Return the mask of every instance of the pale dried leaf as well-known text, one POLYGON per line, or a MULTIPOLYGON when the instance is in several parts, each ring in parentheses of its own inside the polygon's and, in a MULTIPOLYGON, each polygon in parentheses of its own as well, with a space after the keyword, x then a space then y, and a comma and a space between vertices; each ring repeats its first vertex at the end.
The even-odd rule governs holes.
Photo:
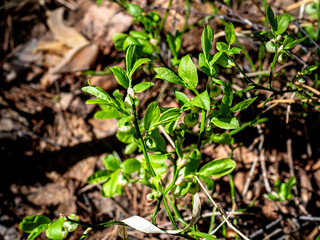
POLYGON ((193 206, 192 211, 192 218, 190 222, 185 228, 178 230, 163 230, 157 227, 145 219, 141 217, 137 216, 133 216, 123 220, 121 221, 130 227, 142 232, 147 233, 156 233, 161 234, 159 233, 172 234, 176 234, 180 233, 188 228, 192 226, 197 222, 200 217, 201 207, 201 202, 198 194, 197 192, 194 196, 193 206))

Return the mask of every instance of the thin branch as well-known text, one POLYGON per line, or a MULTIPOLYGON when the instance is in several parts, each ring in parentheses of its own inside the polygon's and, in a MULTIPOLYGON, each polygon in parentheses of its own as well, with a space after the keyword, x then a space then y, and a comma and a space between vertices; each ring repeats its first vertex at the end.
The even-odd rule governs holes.
POLYGON ((210 232, 210 235, 212 235, 219 230, 219 228, 228 220, 226 219, 230 219, 228 218, 233 214, 234 210, 232 210, 228 216, 217 226, 214 230, 210 232))
POLYGON ((221 215, 226 222, 228 226, 232 229, 245 240, 249 240, 249 238, 247 237, 241 232, 229 221, 225 215, 223 210, 221 208, 213 199, 204 186, 200 180, 196 175, 195 177, 198 182, 200 186, 203 190, 207 196, 214 205, 218 210, 221 214, 221 215))
POLYGON ((246 197, 245 196, 249 188, 252 177, 253 177, 254 171, 256 167, 258 161, 258 157, 256 156, 254 159, 253 163, 250 170, 249 175, 244 186, 242 193, 242 197, 246 197))

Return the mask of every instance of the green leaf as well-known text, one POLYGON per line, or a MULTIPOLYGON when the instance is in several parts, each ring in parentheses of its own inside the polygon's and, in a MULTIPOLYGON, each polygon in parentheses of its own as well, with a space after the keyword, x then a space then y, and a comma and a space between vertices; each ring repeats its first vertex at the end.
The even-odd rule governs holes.
POLYGON ((185 176, 187 176, 191 174, 196 172, 200 164, 202 156, 199 150, 198 149, 194 149, 191 153, 189 157, 187 165, 185 167, 185 176))
POLYGON ((157 74, 155 77, 155 78, 159 78, 168 82, 177 84, 185 86, 185 85, 184 81, 171 70, 168 69, 163 67, 159 67, 154 69, 157 74))
POLYGON ((97 171, 90 176, 88 177, 87 182, 89 184, 93 184, 98 183, 107 179, 110 175, 109 171, 105 170, 99 170, 97 171))
MULTIPOLYGON (((183 198, 189 192, 193 192, 198 189, 198 186, 193 182, 189 180, 190 181, 183 181, 180 185, 176 185, 173 189, 174 190, 173 193, 175 197, 179 198, 183 198)), ((192 193, 190 194, 194 194, 196 193, 192 193)))
POLYGON ((125 154, 130 154, 136 151, 138 147, 138 144, 134 142, 129 143, 127 146, 126 144, 125 151, 124 149, 125 154))
POLYGON ((227 52, 228 50, 228 45, 226 43, 222 42, 217 42, 216 45, 217 50, 220 52, 227 52))
POLYGON ((316 65, 310 65, 312 66, 308 66, 306 69, 302 70, 300 75, 310 74, 319 67, 315 66, 316 65))
POLYGON ((19 227, 23 232, 29 233, 33 231, 33 230, 39 226, 44 224, 48 224, 51 222, 49 218, 43 215, 34 215, 32 216, 28 216, 26 217, 20 222, 19 227))
POLYGON ((198 83, 198 78, 197 69, 195 65, 188 54, 181 59, 178 70, 178 74, 185 83, 187 88, 192 90, 195 89, 198 83))
POLYGON ((298 44, 305 40, 307 37, 306 35, 305 37, 297 40, 293 40, 295 39, 291 37, 290 39, 289 37, 285 39, 284 44, 283 42, 284 49, 291 49, 297 45, 298 44))
POLYGON ((113 33, 112 39, 114 43, 116 49, 120 50, 121 52, 123 49, 123 45, 125 40, 128 36, 127 34, 121 33, 115 33, 114 35, 113 33))
POLYGON ((234 141, 233 137, 230 134, 226 133, 218 134, 220 133, 214 133, 213 135, 212 133, 211 140, 216 143, 228 145, 232 145, 234 141))
POLYGON ((250 86, 247 88, 239 90, 234 93, 236 95, 242 96, 242 93, 245 92, 249 91, 255 88, 255 86, 250 86))
POLYGON ((268 5, 267 10, 267 16, 268 22, 269 22, 273 32, 275 33, 276 32, 278 28, 277 25, 277 21, 275 17, 274 13, 270 6, 271 5, 268 5))
MULTIPOLYGON (((115 99, 114 103, 117 105, 120 112, 125 114, 126 115, 130 115, 130 113, 128 109, 126 108, 122 99, 124 95, 120 93, 119 89, 116 89, 113 93, 113 95, 115 99)), ((102 108, 104 109, 103 106, 102 108)))
POLYGON ((129 116, 125 116, 118 120, 117 125, 117 126, 119 129, 124 125, 129 122, 132 121, 132 117, 130 114, 129 116))
POLYGON ((231 46, 235 40, 235 33, 233 24, 230 22, 228 22, 225 27, 225 36, 227 43, 228 41, 229 46, 231 46))
POLYGON ((225 53, 221 52, 216 53, 218 54, 219 53, 221 54, 219 58, 217 59, 216 64, 217 64, 223 67, 230 67, 228 68, 232 67, 229 65, 228 59, 229 60, 225 53))
POLYGON ((229 55, 240 54, 241 53, 241 49, 236 47, 233 47, 233 48, 227 51, 228 56, 229 55))
POLYGON ((210 67, 210 66, 207 62, 203 53, 200 53, 199 56, 199 66, 201 70, 209 76, 211 76, 210 67))
POLYGON ((150 135, 149 135, 154 142, 155 144, 156 145, 150 148, 149 149, 155 152, 156 151, 160 151, 160 152, 164 150, 166 146, 166 142, 165 141, 160 133, 159 129, 157 128, 153 130, 150 135))
POLYGON ((165 125, 165 131, 169 134, 171 134, 176 128, 178 122, 178 118, 176 121, 173 121, 165 125))
POLYGON ((134 141, 134 138, 135 130, 136 129, 132 128, 128 131, 120 131, 118 130, 116 134, 117 139, 122 142, 126 144, 128 144, 134 141))
POLYGON ((164 125, 169 123, 173 121, 175 121, 180 118, 181 112, 181 111, 176 108, 171 108, 162 113, 158 121, 157 125, 164 125))
POLYGON ((144 32, 134 31, 130 31, 129 34, 135 38, 139 38, 141 39, 148 40, 149 38, 149 37, 148 33, 144 32))
POLYGON ((193 99, 191 100, 191 104, 194 106, 196 106, 203 109, 208 110, 206 111, 210 110, 210 98, 207 91, 204 91, 193 99))
POLYGON ((183 93, 179 91, 175 88, 173 90, 179 105, 182 106, 190 101, 188 97, 183 93))
POLYGON ((122 86, 127 89, 129 86, 129 79, 127 78, 125 70, 124 70, 121 68, 117 66, 116 67, 112 67, 110 68, 113 73, 115 76, 118 83, 122 86))
POLYGON ((176 48, 175 41, 174 42, 175 37, 169 32, 167 32, 166 35, 166 39, 169 45, 169 47, 172 53, 175 58, 178 58, 178 53, 176 48))
POLYGON ((221 177, 230 173, 234 170, 236 163, 231 159, 225 158, 227 159, 223 159, 215 160, 209 162, 202 167, 201 168, 198 173, 199 175, 209 177, 221 177))
POLYGON ((94 114, 94 118, 97 119, 112 119, 121 118, 122 116, 122 115, 117 109, 113 107, 107 106, 108 108, 108 110, 106 110, 104 109, 99 111, 94 114))
POLYGON ((124 51, 128 49, 128 47, 134 45, 139 46, 140 44, 139 40, 131 36, 129 36, 126 38, 125 39, 123 43, 123 46, 122 47, 124 51))
POLYGON ((134 64, 131 70, 132 71, 128 71, 129 73, 129 78, 131 78, 133 74, 136 70, 138 67, 147 62, 148 62, 152 61, 148 58, 140 58, 142 59, 138 59, 134 64))
POLYGON ((106 101, 108 103, 112 103, 113 101, 113 100, 109 95, 109 94, 104 91, 101 87, 95 86, 87 86, 82 88, 82 91, 86 92, 95 96, 99 99, 106 101))
POLYGON ((220 117, 222 118, 212 118, 211 122, 216 126, 223 129, 235 129, 239 128, 239 123, 237 119, 235 117, 231 118, 224 118, 220 117))
POLYGON ((65 230, 63 230, 63 225, 65 221, 63 217, 60 217, 59 219, 51 223, 46 231, 46 234, 47 238, 57 240, 62 240, 64 235, 65 230))
POLYGON ((117 159, 114 155, 110 154, 106 156, 105 156, 103 160, 104 165, 106 169, 106 170, 113 171, 120 169, 120 167, 121 163, 119 159, 117 159))
POLYGON ((133 158, 131 158, 126 160, 122 163, 121 168, 122 172, 130 174, 140 170, 141 164, 139 161, 133 158))
POLYGON ((285 14, 278 15, 276 19, 277 23, 277 30, 275 32, 276 35, 280 35, 285 32, 288 27, 289 23, 290 23, 291 17, 289 14, 285 13, 285 14))
POLYGON ((200 232, 196 231, 192 231, 188 233, 191 235, 192 235, 206 239, 211 240, 218 240, 218 239, 207 233, 200 232))
POLYGON ((105 197, 107 198, 112 197, 116 194, 121 194, 121 193, 118 188, 121 188, 118 183, 119 171, 121 170, 116 170, 118 171, 114 171, 110 176, 109 180, 105 183, 103 184, 101 194, 105 197))
POLYGON ((131 77, 133 73, 131 74, 131 70, 132 70, 134 63, 135 65, 136 57, 135 53, 136 51, 136 45, 130 45, 126 50, 126 58, 125 56, 126 68, 127 72, 130 73, 130 75, 131 77))
POLYGON ((209 190, 209 191, 214 189, 214 183, 213 179, 210 178, 205 176, 199 176, 202 181, 205 182, 206 186, 207 186, 207 190, 209 190))
POLYGON ((42 233, 48 226, 48 224, 42 224, 38 226, 31 231, 27 238, 27 240, 32 240, 34 239, 42 233))
POLYGON ((154 83, 150 82, 141 82, 143 83, 136 84, 133 88, 134 92, 138 93, 141 92, 145 91, 147 89, 152 86, 154 86, 154 83))
POLYGON ((214 35, 212 30, 210 26, 208 24, 204 29, 203 33, 202 31, 201 41, 203 52, 206 60, 209 60, 209 53, 211 49, 213 41, 214 35))
POLYGON ((155 172, 157 176, 161 176, 163 174, 167 171, 167 166, 165 164, 166 158, 167 160, 167 155, 165 154, 158 155, 154 154, 150 155, 149 154, 150 160, 151 165, 155 172))
POLYGON ((143 9, 139 6, 137 4, 129 3, 128 1, 127 6, 127 8, 126 9, 131 16, 137 18, 141 16, 143 12, 143 9))
POLYGON ((160 116, 160 111, 159 107, 156 102, 152 102, 148 107, 146 110, 144 117, 144 126, 146 131, 149 131, 158 120, 160 116))
POLYGON ((90 99, 86 101, 86 104, 99 104, 108 106, 112 107, 116 107, 114 103, 108 102, 104 100, 100 99, 96 98, 98 99, 90 99))
POLYGON ((152 44, 151 45, 150 41, 138 38, 137 41, 140 43, 137 45, 142 46, 142 51, 145 55, 149 56, 153 54, 154 48, 152 44))
POLYGON ((223 113, 227 112, 230 107, 231 107, 233 99, 233 93, 232 89, 231 84, 230 84, 226 82, 222 82, 222 83, 224 87, 224 95, 222 100, 221 111, 223 113))
POLYGON ((209 62, 212 67, 219 59, 223 53, 222 52, 218 52, 214 54, 212 58, 211 60, 210 58, 210 62, 209 62))
POLYGON ((250 106, 253 102, 254 101, 258 98, 256 96, 255 98, 247 99, 237 104, 230 109, 230 112, 237 112, 245 109, 250 106))

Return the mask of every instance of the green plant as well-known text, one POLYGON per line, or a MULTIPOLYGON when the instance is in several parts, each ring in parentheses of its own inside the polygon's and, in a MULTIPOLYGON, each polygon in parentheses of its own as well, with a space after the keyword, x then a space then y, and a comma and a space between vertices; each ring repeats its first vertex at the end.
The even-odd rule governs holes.
MULTIPOLYGON (((133 75, 139 68, 148 63, 153 66, 154 57, 153 52, 157 53, 161 62, 161 54, 157 46, 161 36, 159 30, 164 22, 156 12, 145 13, 137 4, 122 1, 117 2, 144 26, 144 30, 140 32, 120 33, 113 36, 115 47, 126 52, 125 63, 126 68, 114 67, 110 68, 121 88, 114 91, 111 95, 99 87, 89 84, 81 90, 96 97, 88 101, 87 104, 98 104, 102 109, 95 113, 95 117, 101 119, 118 119, 116 137, 126 145, 124 152, 128 154, 142 152, 144 157, 140 160, 133 158, 122 160, 111 154, 102 159, 106 169, 97 171, 86 180, 90 184, 102 183, 101 194, 105 197, 111 197, 117 194, 122 194, 124 185, 139 182, 152 190, 147 196, 148 201, 155 201, 156 205, 151 218, 152 224, 141 217, 135 216, 119 221, 111 221, 95 225, 82 222, 74 215, 60 218, 53 222, 41 215, 26 217, 20 224, 21 229, 30 234, 28 239, 33 239, 45 229, 48 239, 63 239, 79 225, 87 227, 81 239, 85 238, 92 229, 98 229, 112 225, 129 226, 146 233, 159 233, 179 235, 191 239, 205 238, 216 239, 214 236, 197 230, 196 224, 200 214, 201 204, 197 192, 202 188, 229 226, 243 238, 248 239, 228 221, 226 216, 207 191, 215 189, 213 177, 222 177, 229 174, 233 199, 234 197, 234 187, 232 173, 236 166, 233 156, 235 141, 232 135, 247 127, 266 120, 260 119, 262 111, 248 123, 241 123, 235 114, 251 106, 257 97, 242 99, 236 103, 234 99, 246 92, 260 90, 270 91, 272 95, 264 102, 262 107, 276 95, 290 92, 301 93, 302 98, 309 93, 294 85, 294 79, 302 79, 304 75, 312 73, 317 67, 311 66, 303 70, 289 83, 286 90, 277 90, 270 87, 276 61, 282 64, 287 61, 287 56, 292 57, 289 50, 303 41, 306 37, 296 40, 293 35, 285 33, 292 18, 287 13, 275 17, 270 5, 267 9, 267 18, 272 30, 259 33, 260 37, 271 38, 266 44, 267 51, 274 54, 270 69, 268 88, 251 80, 236 62, 236 56, 241 53, 241 48, 232 46, 236 40, 234 26, 231 22, 225 23, 225 42, 218 41, 215 46, 216 53, 211 54, 214 37, 213 30, 209 25, 205 26, 201 36, 202 51, 198 58, 199 68, 206 77, 204 84, 200 84, 197 66, 190 54, 180 58, 179 53, 184 33, 176 31, 175 36, 167 32, 166 39, 173 56, 170 60, 174 67, 169 69, 166 65, 152 69, 156 73, 155 78, 184 87, 193 95, 191 99, 181 91, 173 89, 179 107, 162 108, 155 100, 147 106, 144 115, 140 117, 136 111, 140 101, 138 94, 152 87, 154 82, 142 82, 134 84, 133 75), (230 157, 205 161, 201 152, 204 144, 213 142, 228 145, 231 149, 230 157), (219 79, 218 74, 221 68, 235 68, 243 75, 249 86, 234 93, 231 82, 219 79), (192 209, 192 220, 187 224, 179 213, 176 199, 185 197, 188 193, 193 196, 192 209), (162 203, 175 230, 164 230, 157 227, 157 217, 162 203), (197 139, 187 146, 186 139, 189 133, 195 135, 197 139), (172 172, 173 178, 163 177, 166 171, 172 172), (193 133, 191 129, 198 124, 200 130, 193 133), (177 220, 183 225, 183 229, 178 229, 177 220), (168 143, 173 147, 172 151, 167 148, 168 143), (137 225, 137 219, 142 227, 137 225), (183 123, 181 118, 184 114, 183 123)), ((291 199, 291 190, 296 182, 295 178, 290 178, 287 183, 276 182, 277 193, 268 195, 269 199, 282 201, 291 199)))
MULTIPOLYGON (((160 203, 163 202, 169 217, 175 229, 178 229, 169 205, 174 209, 175 219, 182 219, 171 199, 170 192, 177 197, 184 197, 188 192, 194 195, 199 190, 198 182, 201 178, 210 188, 213 184, 212 176, 220 177, 232 172, 235 167, 235 162, 230 159, 224 159, 214 160, 201 165, 202 156, 200 152, 206 127, 209 124, 225 129, 239 128, 239 122, 231 113, 247 108, 252 102, 243 102, 232 107, 233 94, 229 83, 213 78, 214 82, 223 86, 225 95, 221 101, 210 100, 210 87, 206 88, 200 93, 196 89, 198 82, 197 68, 188 54, 180 60, 177 76, 171 69, 160 67, 155 69, 157 77, 169 82, 181 85, 193 91, 196 96, 191 100, 181 92, 175 90, 175 94, 180 106, 179 108, 160 108, 156 102, 152 102, 147 108, 142 120, 139 119, 136 109, 139 102, 135 94, 146 90, 154 84, 150 82, 139 83, 133 86, 132 76, 139 66, 150 61, 150 59, 139 58, 139 48, 135 45, 130 45, 126 52, 126 70, 116 67, 110 68, 118 83, 128 91, 125 97, 118 89, 111 96, 99 87, 90 85, 81 89, 97 98, 86 101, 90 104, 99 104, 103 109, 96 114, 103 118, 119 118, 117 125, 119 129, 117 136, 120 141, 128 144, 126 148, 127 152, 133 152, 138 148, 145 154, 141 162, 135 159, 128 159, 122 162, 112 155, 106 156, 103 161, 106 169, 98 171, 88 178, 88 183, 94 183, 105 181, 101 192, 104 197, 111 197, 116 194, 121 194, 123 185, 137 181, 151 188, 153 192, 149 199, 156 199, 157 206, 152 216, 152 222, 156 225, 156 216, 159 211, 160 203), (182 148, 186 129, 176 127, 182 111, 191 111, 192 122, 185 118, 185 122, 188 127, 198 122, 198 112, 202 113, 197 145, 186 151, 182 148), (166 152, 166 142, 160 131, 165 131, 165 135, 175 148, 175 152, 166 152), (162 178, 162 174, 169 169, 173 172, 174 177, 167 185, 163 183, 171 180, 162 178), (138 171, 138 179, 133 179, 131 174, 138 171), (178 184, 177 179, 184 175, 184 180, 178 184), (167 159, 171 162, 169 166, 164 165, 167 159), (183 164, 178 163, 185 159, 183 164)), ((205 64, 205 70, 212 77, 216 75, 216 62, 226 61, 224 54, 234 54, 235 48, 230 48, 234 34, 232 26, 228 25, 231 29, 227 39, 229 45, 221 42, 217 44, 219 52, 215 58, 209 54, 212 45, 213 35, 211 28, 207 25, 202 36, 202 41, 204 53, 200 55, 205 64)), ((54 224, 61 227, 61 239, 64 235, 63 219, 54 224)), ((205 234, 184 229, 186 231, 196 236, 205 234)), ((56 239, 56 235, 47 235, 50 239, 56 239)), ((49 227, 47 231, 51 232, 49 227)))
POLYGON ((279 178, 276 182, 275 180, 274 186, 276 187, 276 192, 270 193, 265 195, 265 197, 273 201, 286 201, 290 200, 293 195, 292 195, 291 191, 297 183, 297 181, 295 177, 291 177, 286 181, 288 182, 281 182, 281 180, 279 178))

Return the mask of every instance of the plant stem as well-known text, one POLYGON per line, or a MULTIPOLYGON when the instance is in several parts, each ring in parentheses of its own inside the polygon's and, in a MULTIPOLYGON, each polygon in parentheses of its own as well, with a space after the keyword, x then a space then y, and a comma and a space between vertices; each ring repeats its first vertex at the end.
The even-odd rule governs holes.
POLYGON ((182 217, 179 212, 176 205, 176 200, 174 196, 172 196, 172 202, 168 196, 168 200, 167 198, 168 202, 172 208, 176 219, 183 223, 184 226, 187 226, 188 224, 182 217))
POLYGON ((156 225, 156 216, 160 209, 161 200, 162 196, 161 198, 157 199, 157 203, 154 211, 151 217, 152 224, 156 225))
POLYGON ((269 78, 268 88, 271 89, 271 84, 273 75, 273 71, 278 55, 277 48, 271 65, 270 71, 269 78))
POLYGON ((244 55, 247 59, 254 73, 255 72, 257 71, 252 59, 246 50, 243 46, 238 39, 238 37, 236 37, 235 40, 237 44, 238 44, 242 51, 244 55))
POLYGON ((151 165, 148 154, 146 149, 146 145, 143 139, 142 138, 141 132, 139 127, 137 113, 135 103, 131 96, 130 96, 132 104, 132 107, 134 119, 134 124, 139 141, 140 144, 143 152, 146 163, 148 169, 154 178, 156 175, 151 165))
MULTIPOLYGON (((260 86, 262 85, 257 84, 250 79, 246 74, 239 66, 233 58, 229 58, 235 65, 235 66, 237 69, 244 77, 250 86, 254 86, 257 89, 259 89, 272 92, 275 94, 282 94, 288 92, 296 92, 296 90, 287 90, 279 91, 270 87, 270 85, 267 89, 267 87, 260 86)), ((269 79, 269 83, 270 83, 270 79, 272 79, 272 73, 275 62, 272 67, 272 71, 270 71, 269 79)), ((278 58, 273 58, 276 59, 278 58)))
POLYGON ((171 212, 167 201, 165 196, 164 195, 162 199, 166 210, 166 211, 168 215, 169 220, 170 220, 173 225, 174 229, 178 229, 178 228, 175 222, 171 212))
POLYGON ((157 35, 159 35, 164 26, 165 23, 168 15, 169 13, 169 9, 171 8, 172 4, 172 0, 170 0, 168 4, 168 7, 166 11, 163 19, 159 27, 159 30, 157 31, 157 35))
POLYGON ((175 183, 178 177, 179 170, 177 170, 176 165, 174 162, 173 169, 174 174, 173 179, 171 183, 169 185, 163 192, 164 196, 165 195, 171 190, 175 183))
POLYGON ((202 109, 202 115, 201 122, 200 131, 197 144, 197 148, 200 152, 203 137, 205 132, 205 123, 207 111, 202 109))
POLYGON ((190 9, 191 5, 190 0, 186 0, 185 3, 185 10, 186 8, 185 16, 185 20, 183 28, 183 32, 185 32, 187 28, 188 22, 190 11, 190 9))

